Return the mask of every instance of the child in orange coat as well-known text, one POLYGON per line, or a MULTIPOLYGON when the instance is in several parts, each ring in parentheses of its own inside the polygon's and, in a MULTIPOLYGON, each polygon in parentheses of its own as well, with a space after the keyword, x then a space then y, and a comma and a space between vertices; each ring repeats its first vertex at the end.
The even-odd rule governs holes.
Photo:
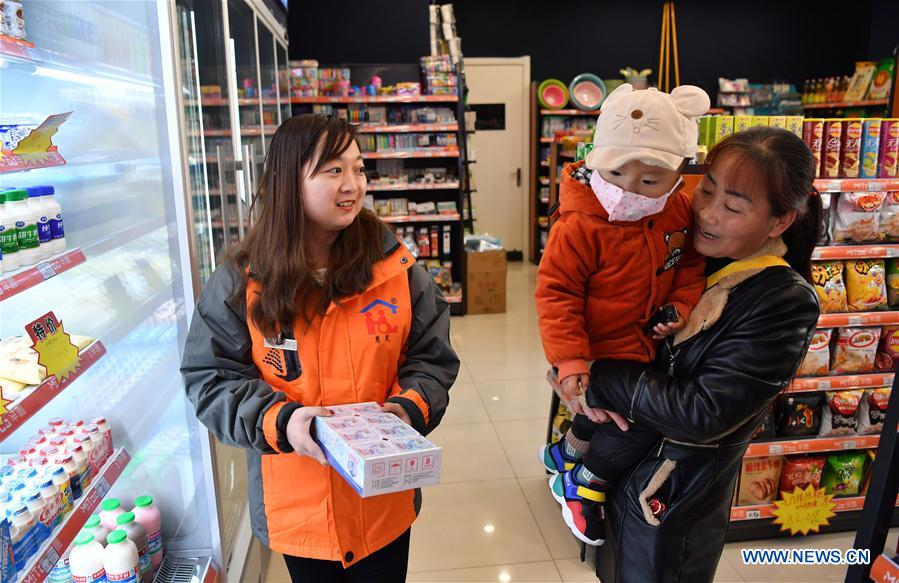
POLYGON ((561 441, 541 449, 541 461, 554 476, 553 492, 562 509, 566 522, 579 539, 591 545, 603 544, 603 495, 622 472, 637 463, 658 442, 655 433, 636 429, 593 440, 597 425, 584 415, 579 401, 589 382, 589 362, 600 359, 632 360, 647 363, 655 358, 656 341, 681 330, 705 288, 705 261, 692 248, 693 215, 689 196, 680 189, 683 168, 696 151, 698 140, 697 117, 709 111, 709 96, 699 87, 681 86, 668 95, 654 89, 636 90, 626 83, 611 93, 603 104, 594 137, 595 147, 584 162, 565 166, 560 192, 560 219, 553 225, 539 269, 536 296, 541 336, 548 361, 557 368, 564 399, 576 413, 572 426, 561 441), (663 307, 668 318, 654 327, 648 324, 663 307))

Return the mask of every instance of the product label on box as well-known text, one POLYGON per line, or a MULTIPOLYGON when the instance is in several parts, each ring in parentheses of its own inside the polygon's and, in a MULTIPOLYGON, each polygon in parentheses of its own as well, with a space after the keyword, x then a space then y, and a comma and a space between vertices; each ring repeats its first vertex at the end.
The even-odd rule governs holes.
POLYGON ((37 225, 37 231, 39 243, 47 243, 51 241, 52 237, 51 229, 49 220, 47 216, 43 215, 39 218, 37 225))
POLYGON ((57 214, 53 217, 49 221, 51 233, 53 239, 57 239, 64 238, 65 234, 63 220, 61 214, 57 214))

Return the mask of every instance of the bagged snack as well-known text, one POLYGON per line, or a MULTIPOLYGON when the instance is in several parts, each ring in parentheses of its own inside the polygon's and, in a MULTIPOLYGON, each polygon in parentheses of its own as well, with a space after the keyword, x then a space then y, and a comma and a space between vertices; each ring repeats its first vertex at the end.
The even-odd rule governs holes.
POLYGON ((824 126, 824 137, 822 157, 822 173, 821 177, 827 179, 839 178, 840 174, 841 166, 842 124, 842 120, 838 119, 826 119, 824 126))
POLYGON ((779 456, 751 458, 743 458, 739 486, 736 501, 739 506, 764 504, 772 502, 777 494, 777 488, 783 462, 783 457, 779 456))
POLYGON ((895 259, 888 259, 886 264, 887 268, 887 284, 888 302, 891 307, 899 306, 899 260, 895 259))
POLYGON ((761 425, 757 429, 752 438, 753 439, 762 439, 775 437, 775 426, 776 422, 775 413, 775 408, 774 403, 772 403, 761 425))
POLYGON ((844 178, 858 178, 860 169, 860 158, 863 124, 863 120, 858 118, 843 120, 841 156, 841 173, 844 178))
POLYGON ((830 343, 832 335, 832 329, 827 329, 823 330, 819 329, 815 333, 813 337, 808 351, 797 374, 800 376, 827 376, 830 372, 830 343))
POLYGON ((859 178, 876 178, 878 166, 880 137, 881 129, 881 119, 866 119, 863 126, 861 154, 860 153, 861 165, 859 173, 859 178))
POLYGON ((876 434, 881 433, 885 420, 891 392, 889 388, 866 389, 859 406, 859 422, 857 432, 860 434, 876 434))
POLYGON ((863 391, 859 390, 837 392, 829 391, 825 392, 825 402, 822 409, 822 420, 819 435, 826 436, 854 434, 858 426, 860 401, 863 397, 863 391))
POLYGON ((822 313, 836 313, 848 311, 847 295, 843 277, 843 263, 838 262, 830 262, 812 263, 812 280, 820 301, 822 313))
POLYGON ((866 450, 867 461, 865 465, 863 484, 860 491, 860 495, 865 496, 869 488, 874 461, 876 460, 876 450, 866 450))
POLYGON ((785 458, 782 469, 779 485, 779 491, 792 493, 796 487, 805 488, 811 485, 816 488, 820 487, 823 468, 825 463, 825 456, 802 456, 800 457, 789 457, 785 458))
POLYGON ((777 422, 777 436, 782 437, 796 437, 817 435, 820 428, 821 416, 822 394, 795 394, 782 397, 778 411, 777 422))
POLYGON ((888 309, 888 301, 886 287, 886 270, 883 260, 879 259, 848 260, 845 265, 845 280, 848 298, 848 307, 850 312, 864 312, 888 309))
POLYGON ((874 372, 894 372, 899 361, 899 325, 883 326, 881 335, 880 344, 875 359, 874 372))
POLYGON ((832 218, 831 208, 833 197, 832 193, 819 193, 823 208, 821 231, 819 238, 816 244, 820 246, 825 246, 831 244, 831 226, 832 218))
POLYGON ((832 494, 836 497, 855 496, 859 494, 866 458, 865 452, 831 454, 827 457, 824 468, 821 483, 828 494, 832 494))
POLYGON ((880 215, 880 228, 883 239, 888 242, 899 242, 899 191, 891 191, 886 194, 885 200, 880 215))
POLYGON ((825 120, 818 118, 804 119, 802 134, 803 140, 809 148, 815 161, 816 177, 821 177, 823 172, 823 149, 824 127, 825 120))
POLYGON ((881 328, 840 328, 831 368, 831 375, 866 374, 873 372, 873 366, 876 355, 876 351, 880 336, 881 328))
POLYGON ((880 213, 886 199, 886 192, 847 192, 840 195, 837 203, 836 212, 832 214, 832 237, 834 242, 840 244, 851 244, 869 242, 876 242, 881 240, 880 213))
POLYGON ((896 177, 899 172, 899 119, 883 119, 881 131, 880 158, 878 164, 878 176, 882 178, 891 178, 896 177))

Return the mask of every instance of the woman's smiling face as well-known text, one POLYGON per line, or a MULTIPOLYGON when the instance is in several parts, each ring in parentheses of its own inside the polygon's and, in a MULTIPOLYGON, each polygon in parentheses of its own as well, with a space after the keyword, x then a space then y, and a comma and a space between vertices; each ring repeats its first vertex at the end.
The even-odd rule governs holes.
POLYGON ((795 220, 796 212, 792 211, 781 217, 774 216, 766 192, 756 192, 752 181, 735 178, 746 173, 735 171, 741 160, 734 156, 724 156, 712 165, 693 194, 693 207, 695 219, 694 244, 697 251, 708 257, 741 259, 754 254, 771 238, 780 236, 795 220))

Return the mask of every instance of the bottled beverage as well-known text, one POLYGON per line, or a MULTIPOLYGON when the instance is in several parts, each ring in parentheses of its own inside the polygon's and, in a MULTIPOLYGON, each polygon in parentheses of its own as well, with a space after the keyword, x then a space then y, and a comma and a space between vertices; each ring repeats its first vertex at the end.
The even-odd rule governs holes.
POLYGON ((64 227, 62 210, 61 206, 55 198, 55 188, 52 186, 42 186, 42 192, 43 202, 47 210, 50 222, 50 226, 52 239, 50 245, 50 250, 52 254, 59 254, 65 251, 66 247, 65 231, 64 227))
POLYGON ((104 460, 113 454, 113 443, 111 431, 111 428, 107 421, 104 417, 96 417, 91 420, 91 423, 96 425, 98 428, 105 441, 105 446, 106 452, 104 460))
POLYGON ((73 583, 73 579, 69 562, 70 553, 66 552, 59 560, 51 571, 47 579, 48 583, 73 583))
POLYGON ((46 528, 46 534, 49 534, 49 526, 48 522, 52 523, 47 510, 46 500, 42 496, 39 490, 33 489, 26 495, 25 502, 28 509, 36 521, 46 528))
POLYGON ((117 517, 117 523, 118 529, 125 531, 128 539, 132 541, 137 548, 139 560, 140 576, 143 583, 151 583, 152 577, 151 556, 148 550, 148 536, 145 527, 135 521, 135 516, 133 512, 127 512, 117 517))
POLYGON ((6 194, 9 190, 4 192, 0 192, 0 250, 2 250, 3 260, 3 272, 13 272, 20 267, 20 260, 18 252, 17 232, 14 219, 12 214, 10 214, 8 205, 6 201, 6 194))
POLYGON ((51 256, 50 245, 52 238, 48 214, 49 210, 44 203, 42 187, 30 187, 26 189, 28 196, 28 204, 34 213, 37 219, 37 232, 41 259, 46 259, 51 256))
POLYGON ((37 222, 38 218, 35 212, 28 204, 28 192, 23 189, 15 189, 6 192, 5 210, 9 212, 15 222, 20 263, 21 267, 31 266, 37 263, 41 257, 39 245, 37 222))
POLYGON ((63 494, 51 477, 45 476, 40 485, 40 493, 45 502, 47 515, 47 520, 45 523, 51 529, 60 523, 63 517, 63 494))
POLYGON ((122 530, 114 530, 107 537, 107 545, 103 552, 103 564, 108 580, 123 583, 139 583, 139 557, 137 548, 133 542, 127 538, 126 532, 122 530))
POLYGON ((103 555, 104 549, 90 532, 81 532, 76 538, 69 557, 69 563, 73 579, 77 583, 104 583, 106 579, 106 573, 104 568, 103 555))
POLYGON ((76 463, 78 473, 81 478, 81 485, 82 491, 88 488, 93 477, 89 465, 87 456, 81 446, 77 444, 68 446, 67 452, 72 456, 76 463))
POLYGON ((119 499, 111 498, 104 501, 101 506, 100 516, 102 524, 112 531, 117 528, 117 523, 116 521, 118 516, 125 513, 125 510, 122 508, 119 499))
POLYGON ((67 474, 70 482, 73 499, 77 500, 81 497, 82 493, 81 477, 78 471, 78 467, 73 457, 69 454, 62 454, 57 459, 57 464, 63 467, 67 474))
POLYGON ((72 491, 70 479, 67 472, 63 466, 56 466, 50 475, 54 483, 59 489, 62 496, 62 510, 63 514, 67 514, 72 510, 74 503, 74 496, 72 491))
POLYGON ((161 514, 158 508, 154 505, 154 501, 152 497, 148 495, 144 495, 138 497, 135 501, 135 507, 133 510, 136 522, 142 525, 146 530, 148 538, 148 549, 150 556, 153 570, 158 569, 163 559, 163 551, 161 537, 161 514))
POLYGON ((93 514, 87 521, 82 529, 83 531, 87 531, 94 535, 95 540, 102 543, 105 543, 107 535, 110 533, 110 529, 103 525, 99 515, 93 514))

